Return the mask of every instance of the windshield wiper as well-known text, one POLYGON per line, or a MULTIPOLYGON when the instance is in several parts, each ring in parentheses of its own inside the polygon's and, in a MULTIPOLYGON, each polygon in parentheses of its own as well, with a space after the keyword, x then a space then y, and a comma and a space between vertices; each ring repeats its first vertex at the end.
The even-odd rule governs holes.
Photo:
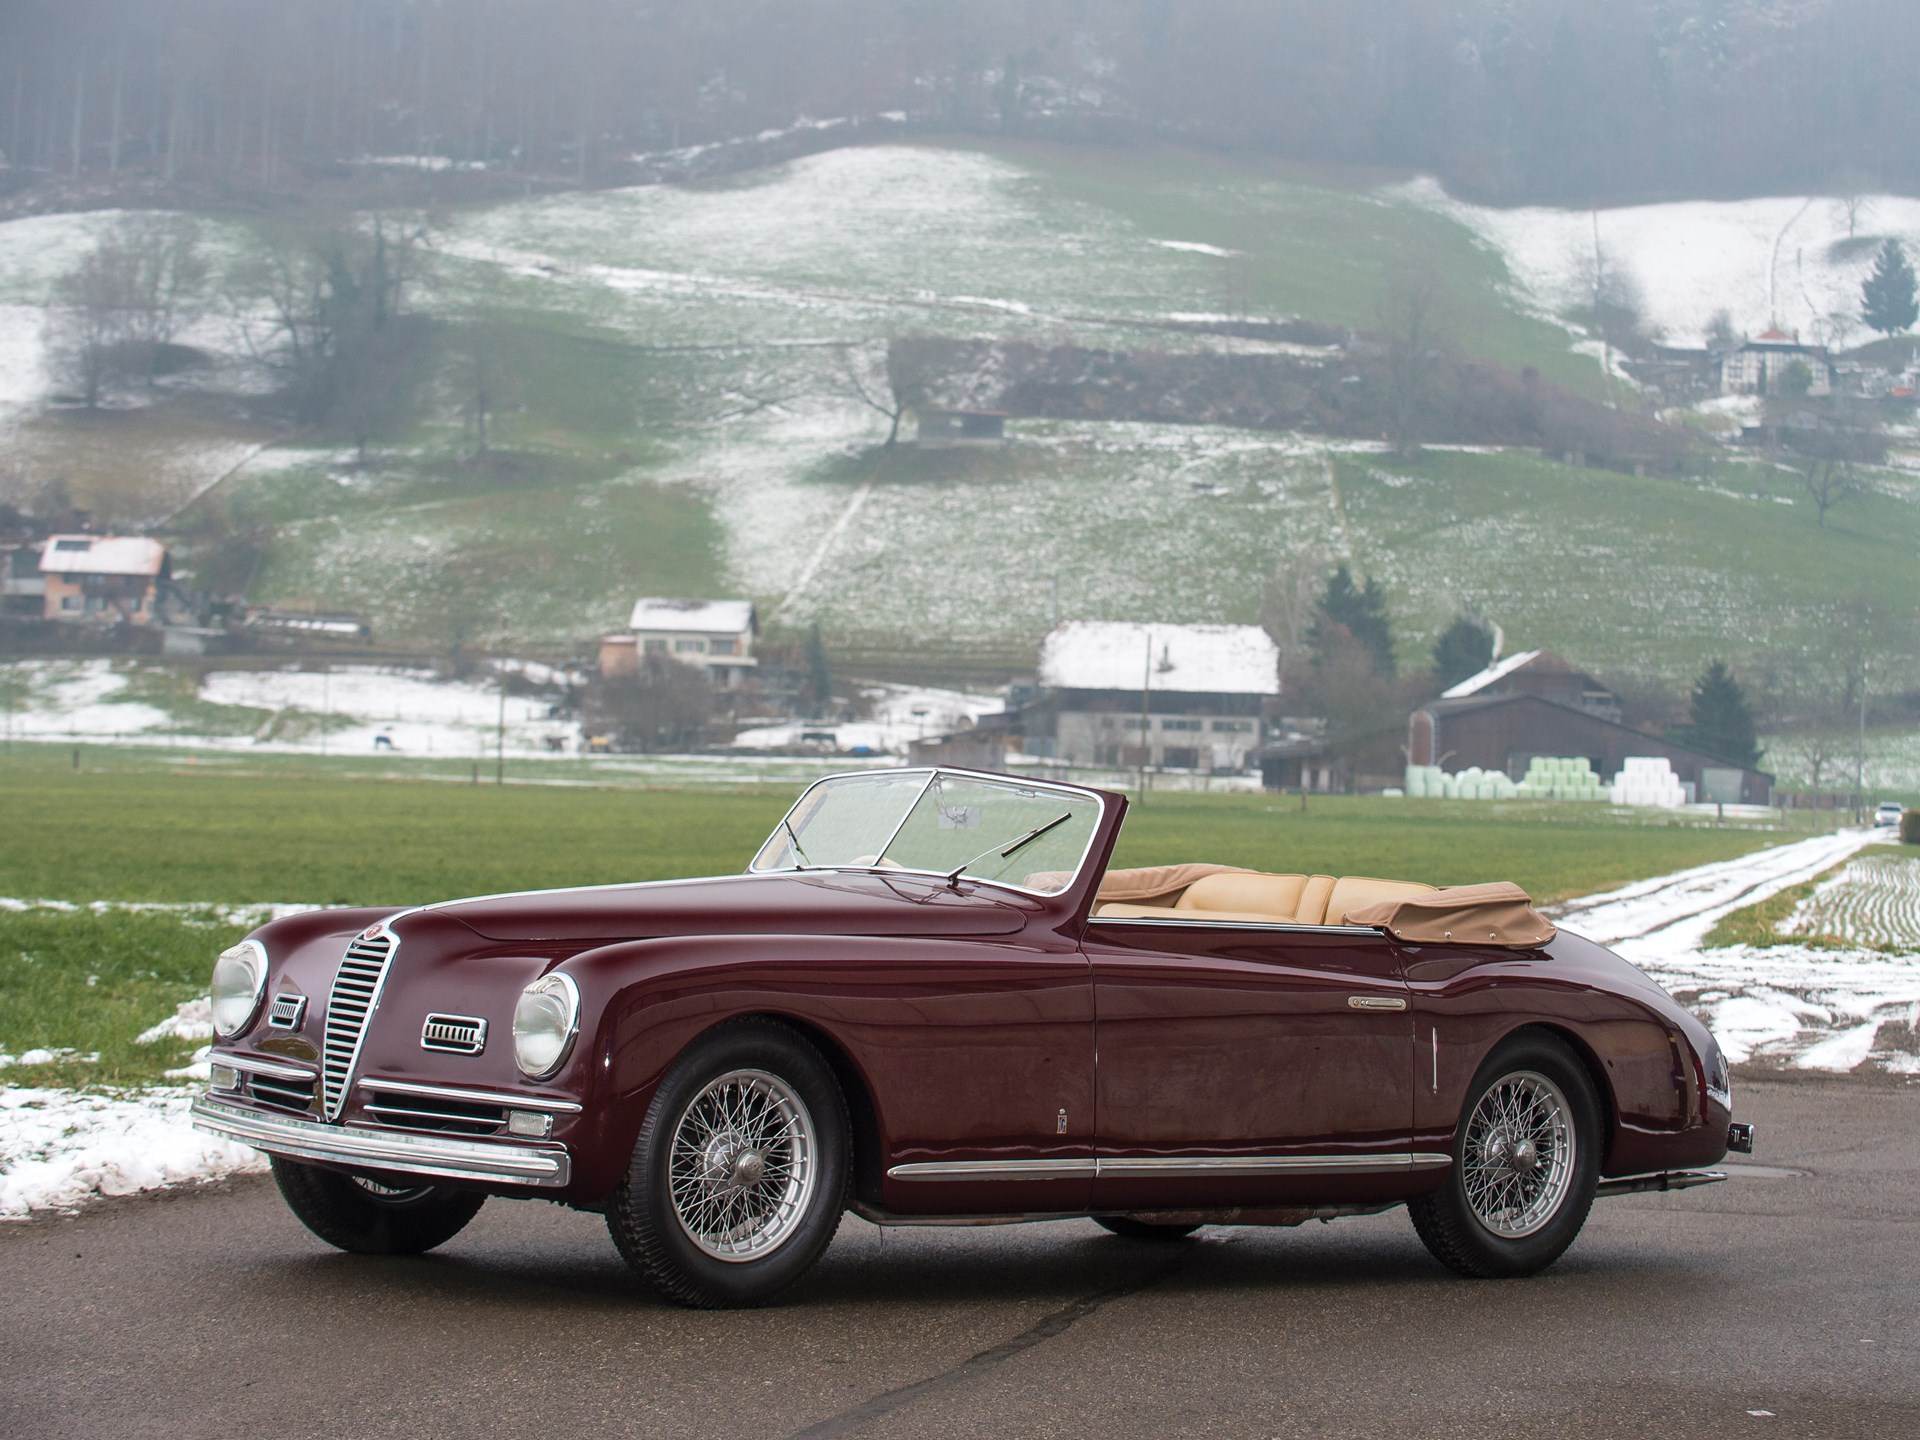
POLYGON ((798 836, 788 820, 784 816, 781 823, 788 836, 797 861, 795 868, 800 869, 813 868, 802 847, 798 836))
POLYGON ((997 844, 983 851, 947 874, 946 883, 951 886, 956 885, 961 875, 975 863, 998 851, 1001 859, 1009 858, 1023 848, 1073 817, 1073 811, 1069 811, 1017 837, 1003 849, 997 844))

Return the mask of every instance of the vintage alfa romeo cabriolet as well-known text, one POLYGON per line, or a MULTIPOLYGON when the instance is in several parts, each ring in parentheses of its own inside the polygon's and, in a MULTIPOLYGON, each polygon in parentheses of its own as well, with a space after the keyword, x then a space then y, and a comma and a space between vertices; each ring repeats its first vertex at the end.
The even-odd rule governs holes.
POLYGON ((1207 1223, 1286 1225, 1405 1206, 1435 1257, 1471 1277, 1524 1275, 1548 1265, 1574 1240, 1596 1196, 1681 1188, 1724 1178, 1702 1168, 1751 1145, 1751 1129, 1731 1123, 1728 1066, 1710 1033, 1640 972, 1602 948, 1551 926, 1512 885, 1461 887, 1196 864, 1110 871, 1126 799, 1060 783, 940 768, 872 771, 827 778, 805 791, 742 875, 482 897, 409 909, 333 910, 277 919, 217 959, 211 1086, 193 1109, 199 1128, 262 1148, 291 1210, 326 1242, 358 1253, 419 1253, 454 1237, 490 1196, 543 1197, 603 1213, 621 1254, 668 1296, 697 1306, 762 1302, 812 1266, 848 1209, 884 1225, 1087 1218, 1130 1240, 1174 1240, 1207 1223))

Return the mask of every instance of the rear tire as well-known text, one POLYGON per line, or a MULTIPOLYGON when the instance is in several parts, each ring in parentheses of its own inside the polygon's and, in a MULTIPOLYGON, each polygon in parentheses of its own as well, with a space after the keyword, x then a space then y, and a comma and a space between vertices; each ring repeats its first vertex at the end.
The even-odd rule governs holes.
POLYGON ((670 1068, 654 1096, 635 1143, 630 1166, 607 1211, 608 1228, 624 1259, 663 1295, 699 1309, 763 1305, 809 1270, 833 1239, 846 1206, 851 1131, 846 1102, 833 1073, 815 1047, 787 1025, 756 1019, 726 1024, 698 1039, 670 1068))
POLYGON ((376 1255, 408 1255, 424 1253, 454 1238, 474 1217, 487 1199, 483 1193, 433 1185, 401 1187, 275 1156, 269 1158, 273 1177, 289 1209, 311 1231, 325 1242, 350 1253, 376 1255))
POLYGON ((1184 1240, 1200 1228, 1200 1223, 1186 1224, 1168 1224, 1143 1221, 1125 1216, 1093 1216, 1094 1222, 1116 1236, 1131 1240, 1164 1243, 1184 1240))
POLYGON ((1534 1274, 1552 1264, 1579 1235, 1597 1190, 1601 1148, 1601 1105, 1586 1068, 1559 1042, 1542 1035, 1522 1035, 1499 1047, 1485 1062, 1469 1091, 1455 1138, 1453 1163, 1441 1188, 1407 1203, 1416 1232, 1436 1259, 1458 1273, 1473 1278, 1508 1278, 1534 1274))

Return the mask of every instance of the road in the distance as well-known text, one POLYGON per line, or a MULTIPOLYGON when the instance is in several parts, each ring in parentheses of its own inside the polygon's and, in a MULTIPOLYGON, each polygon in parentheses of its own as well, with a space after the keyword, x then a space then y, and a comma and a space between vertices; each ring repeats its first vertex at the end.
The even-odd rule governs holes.
POLYGON ((1169 1247, 1120 1241, 1084 1222, 961 1230, 879 1230, 850 1218, 818 1271, 775 1309, 727 1313, 683 1312, 635 1290, 597 1218, 538 1203, 495 1203, 442 1253, 403 1262, 340 1256, 306 1235, 263 1180, 101 1205, 76 1217, 0 1228, 0 1433, 10 1437, 371 1436, 949 1437, 1378 1436, 1911 1436, 1920 1432, 1920 1084, 1808 1079, 1738 1086, 1736 1110, 1761 1125, 1761 1162, 1805 1175, 1751 1174, 1707 1191, 1599 1201, 1584 1236, 1552 1272, 1529 1282, 1467 1283, 1437 1269, 1398 1213, 1293 1231, 1209 1230, 1201 1242, 1169 1247))

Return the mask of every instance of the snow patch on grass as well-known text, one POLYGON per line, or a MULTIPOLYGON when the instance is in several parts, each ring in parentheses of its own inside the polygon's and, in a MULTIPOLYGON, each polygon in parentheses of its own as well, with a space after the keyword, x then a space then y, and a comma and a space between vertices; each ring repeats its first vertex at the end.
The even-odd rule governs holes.
POLYGON ((0 1219, 22 1219, 34 1211, 72 1208, 93 1197, 125 1195, 176 1184, 265 1169, 265 1158, 252 1149, 192 1131, 187 1113, 196 1090, 171 1086, 134 1095, 107 1095, 61 1090, 0 1087, 0 1219))

